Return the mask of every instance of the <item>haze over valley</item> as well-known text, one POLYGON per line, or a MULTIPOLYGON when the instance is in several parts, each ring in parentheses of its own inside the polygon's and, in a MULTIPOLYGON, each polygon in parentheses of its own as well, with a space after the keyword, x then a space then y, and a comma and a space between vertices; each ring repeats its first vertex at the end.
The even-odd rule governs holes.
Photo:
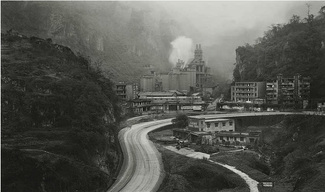
POLYGON ((325 3, 321 1, 310 2, 304 1, 229 1, 56 1, 1 1, 1 191, 19 192, 24 191, 42 192, 71 191, 119 191, 198 192, 202 191, 255 192, 273 191, 282 192, 324 192, 325 186, 325 3))

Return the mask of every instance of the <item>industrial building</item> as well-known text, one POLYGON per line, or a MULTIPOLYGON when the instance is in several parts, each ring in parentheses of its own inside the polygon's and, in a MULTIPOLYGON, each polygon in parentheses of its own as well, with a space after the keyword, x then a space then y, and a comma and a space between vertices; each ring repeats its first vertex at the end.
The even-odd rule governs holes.
POLYGON ((140 82, 140 91, 143 92, 148 92, 161 91, 162 89, 162 84, 161 79, 159 74, 157 74, 153 66, 151 65, 146 65, 145 67, 144 65, 145 74, 141 77, 140 82))
POLYGON ((179 59, 176 65, 170 72, 157 74, 154 70, 152 66, 145 66, 146 73, 141 77, 140 82, 140 91, 146 92, 161 91, 177 90, 188 93, 189 92, 203 91, 203 88, 208 88, 205 86, 210 76, 210 68, 206 66, 205 62, 203 59, 203 52, 199 43, 194 51, 194 58, 187 64, 183 61, 179 59))
POLYGON ((181 60, 178 60, 175 67, 170 72, 166 73, 161 73, 160 76, 162 83, 162 88, 164 91, 175 90, 179 90, 185 92, 195 91, 196 81, 196 73, 195 69, 191 68, 185 67, 185 62, 181 60))
POLYGON ((196 73, 196 88, 201 89, 203 88, 203 86, 207 81, 210 75, 210 68, 206 66, 205 62, 203 59, 203 52, 201 48, 201 44, 197 44, 196 47, 194 54, 194 59, 188 64, 188 68, 190 68, 195 69, 196 73))
POLYGON ((138 107, 146 107, 142 109, 142 111, 155 112, 162 112, 191 110, 195 110, 195 106, 196 107, 202 108, 203 102, 201 97, 196 95, 187 96, 183 93, 175 90, 174 91, 164 92, 140 92, 138 95, 138 99, 133 101, 136 102, 146 101, 147 102, 142 102, 143 106, 142 105, 138 105, 138 107), (150 101, 150 110, 148 110, 148 105, 149 105, 148 101, 150 101))
POLYGON ((256 100, 263 99, 265 99, 266 87, 266 83, 264 82, 235 82, 235 85, 231 87, 231 100, 237 102, 245 102, 252 103, 256 100))

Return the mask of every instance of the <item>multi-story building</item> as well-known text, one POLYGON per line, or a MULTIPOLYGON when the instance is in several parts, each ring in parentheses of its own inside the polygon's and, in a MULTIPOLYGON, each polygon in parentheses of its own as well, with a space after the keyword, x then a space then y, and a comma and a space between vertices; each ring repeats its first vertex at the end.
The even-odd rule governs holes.
POLYGON ((119 98, 124 101, 128 101, 136 98, 137 94, 139 93, 138 89, 138 85, 136 83, 132 84, 127 84, 124 82, 118 82, 116 85, 116 93, 119 98))
POLYGON ((231 87, 231 100, 237 102, 254 102, 254 100, 259 99, 264 99, 265 97, 265 87, 266 83, 264 82, 235 82, 235 85, 231 87))
POLYGON ((266 97, 267 103, 272 104, 295 105, 301 105, 304 109, 308 103, 308 101, 310 97, 310 77, 302 77, 302 76, 298 74, 292 77, 288 77, 284 78, 281 74, 279 75, 278 75, 276 80, 272 80, 267 82, 266 87, 266 97))
POLYGON ((137 83, 132 83, 134 84, 127 84, 126 87, 126 100, 130 100, 138 98, 137 97, 138 92, 139 94, 139 87, 137 83))
POLYGON ((126 100, 126 83, 122 82, 120 82, 116 84, 116 93, 118 97, 122 100, 126 100))
POLYGON ((255 143, 259 138, 260 132, 235 132, 235 119, 220 119, 216 117, 194 116, 189 116, 189 124, 187 129, 173 129, 173 135, 181 139, 186 139, 190 142, 213 145, 216 144, 242 145, 250 145, 255 143))
POLYGON ((189 119, 189 124, 188 126, 189 130, 194 131, 198 131, 211 132, 213 133, 223 131, 234 131, 235 129, 235 127, 234 120, 230 119, 221 119, 217 118, 211 119, 201 118, 203 117, 190 116, 189 119))
POLYGON ((279 92, 277 80, 271 80, 267 82, 266 83, 266 97, 267 103, 272 104, 277 104, 278 102, 278 94, 279 92))

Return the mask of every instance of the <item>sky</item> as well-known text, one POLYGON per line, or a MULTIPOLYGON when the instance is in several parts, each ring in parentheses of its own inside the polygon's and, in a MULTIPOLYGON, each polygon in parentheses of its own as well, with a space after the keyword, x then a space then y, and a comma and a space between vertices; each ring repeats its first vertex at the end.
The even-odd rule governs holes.
MULTIPOLYGON (((254 44, 257 38, 263 36, 264 32, 268 30, 272 24, 281 24, 288 23, 293 14, 306 18, 308 9, 307 2, 309 5, 310 14, 316 15, 322 6, 325 6, 325 1, 234 1, 207 1, 203 2, 199 1, 165 1, 163 2, 157 2, 166 10, 168 14, 180 24, 184 30, 184 34, 179 37, 190 39, 193 43, 190 49, 184 49, 185 53, 179 55, 192 55, 195 48, 195 44, 202 44, 204 54, 204 58, 210 67, 227 79, 231 79, 236 57, 235 51, 238 46, 242 46, 247 43, 254 44)), ((171 52, 170 61, 175 61, 178 57, 174 52, 180 52, 179 48, 171 52)), ((183 45, 175 45, 175 42, 186 42, 188 47, 189 42, 181 41, 177 38, 171 43, 173 47, 187 47, 183 45)), ((191 60, 184 56, 179 59, 191 60)))
POLYGON ((266 31, 271 24, 283 23, 287 22, 292 16, 294 14, 304 17, 307 15, 307 8, 306 3, 310 3, 310 9, 312 14, 317 14, 321 5, 325 5, 325 1, 321 2, 321 1, 316 2, 300 1, 252 1, 251 2, 245 1, 230 1, 225 2, 221 1, 209 1, 205 2, 195 1, 191 2, 177 1, 167 1, 163 2, 160 2, 169 12, 172 16, 184 22, 189 21, 205 36, 202 43, 209 43, 212 39, 225 36, 233 36, 239 34, 243 30, 249 30, 253 29, 257 32, 255 38, 252 39, 242 40, 252 44, 256 38, 263 35, 264 31, 266 31))

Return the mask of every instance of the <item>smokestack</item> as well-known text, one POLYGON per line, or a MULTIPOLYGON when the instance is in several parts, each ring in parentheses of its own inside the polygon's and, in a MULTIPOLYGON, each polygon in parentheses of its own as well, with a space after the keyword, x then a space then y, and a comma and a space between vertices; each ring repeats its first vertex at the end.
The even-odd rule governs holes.
POLYGON ((199 44, 199 48, 201 51, 201 44, 199 44))

